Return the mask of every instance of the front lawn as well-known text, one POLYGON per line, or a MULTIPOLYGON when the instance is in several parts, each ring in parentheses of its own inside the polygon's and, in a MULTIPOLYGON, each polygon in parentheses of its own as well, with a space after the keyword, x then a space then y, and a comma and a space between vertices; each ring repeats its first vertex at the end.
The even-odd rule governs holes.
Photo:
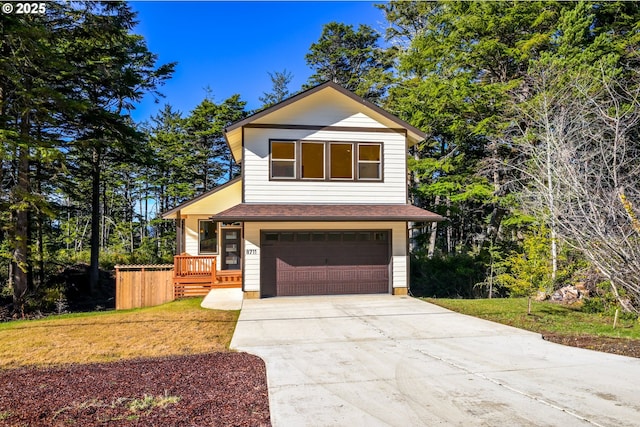
POLYGON ((536 332, 566 335, 582 335, 640 340, 640 321, 636 318, 630 318, 621 314, 615 329, 613 328, 614 316, 597 313, 586 313, 581 311, 579 307, 574 307, 548 302, 542 302, 532 301, 532 310, 531 315, 527 314, 527 298, 460 299, 425 298, 429 302, 457 312, 536 332))
POLYGON ((227 351, 239 316, 239 311, 224 311, 204 309, 199 306, 203 298, 188 298, 154 307, 121 311, 97 312, 54 316, 39 320, 15 321, 0 324, 0 369, 13 368, 21 366, 42 366, 75 363, 111 362, 117 360, 186 355, 227 351))

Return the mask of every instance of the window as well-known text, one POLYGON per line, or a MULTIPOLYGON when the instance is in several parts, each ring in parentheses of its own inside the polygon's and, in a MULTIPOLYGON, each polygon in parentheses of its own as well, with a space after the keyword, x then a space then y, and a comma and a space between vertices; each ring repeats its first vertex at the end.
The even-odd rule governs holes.
POLYGON ((296 144, 295 142, 271 142, 271 178, 287 178, 296 179, 296 158, 295 154, 296 144))
POLYGON ((268 241, 278 241, 278 233, 265 233, 265 240, 268 241))
POLYGON ((349 143, 332 143, 330 146, 330 160, 331 164, 330 171, 330 178, 335 179, 353 179, 353 144, 349 143))
POLYGON ((218 234, 217 227, 217 222, 212 221, 208 220, 199 220, 199 253, 217 253, 218 234))
POLYGON ((367 180, 379 180, 381 177, 381 146, 378 144, 358 144, 358 179, 367 180))
POLYGON ((324 179, 324 173, 325 169, 324 162, 324 143, 310 142, 301 142, 301 177, 304 179, 324 179))
POLYGON ((294 241, 294 233, 292 232, 282 232, 281 234, 280 232, 280 236, 279 240, 282 242, 290 242, 294 241))
POLYGON ((382 169, 382 143, 374 143, 330 142, 310 141, 271 141, 271 160, 270 175, 271 179, 337 180, 350 181, 356 180, 369 181, 381 181, 383 176, 382 169))

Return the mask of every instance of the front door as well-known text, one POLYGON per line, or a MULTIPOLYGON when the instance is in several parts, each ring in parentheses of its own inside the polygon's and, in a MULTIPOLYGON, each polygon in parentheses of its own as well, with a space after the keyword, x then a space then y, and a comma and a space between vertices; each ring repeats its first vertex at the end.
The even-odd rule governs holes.
POLYGON ((222 228, 222 270, 241 270, 241 228, 222 228))

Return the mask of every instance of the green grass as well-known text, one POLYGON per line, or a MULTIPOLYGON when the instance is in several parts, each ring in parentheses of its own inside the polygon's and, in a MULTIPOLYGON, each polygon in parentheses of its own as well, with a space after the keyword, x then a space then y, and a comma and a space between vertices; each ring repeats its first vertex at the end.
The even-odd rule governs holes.
POLYGON ((618 319, 617 327, 613 329, 614 316, 597 313, 583 313, 578 306, 573 307, 547 302, 532 301, 531 315, 527 314, 527 298, 485 299, 449 299, 427 298, 425 300, 429 302, 457 312, 540 333, 554 333, 566 335, 587 335, 618 338, 640 339, 640 320, 627 318, 618 319))
POLYGON ((117 360, 203 353, 219 351, 227 351, 240 311, 207 310, 200 307, 202 298, 186 298, 158 306, 131 310, 70 314, 50 317, 39 320, 16 321, 0 324, 0 369, 31 365, 45 366, 75 363, 108 362, 117 360))

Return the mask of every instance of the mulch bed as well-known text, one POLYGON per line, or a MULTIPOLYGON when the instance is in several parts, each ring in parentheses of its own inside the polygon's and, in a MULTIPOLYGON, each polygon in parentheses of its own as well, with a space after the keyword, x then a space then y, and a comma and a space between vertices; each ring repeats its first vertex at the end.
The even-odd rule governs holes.
MULTIPOLYGON (((167 358, 127 361, 105 364, 75 365, 45 369, 23 368, 0 371, 0 426, 130 426, 186 427, 227 426, 271 426, 270 420, 265 365, 260 358, 244 353, 231 352, 167 358)), ((640 340, 633 340, 584 336, 563 336, 545 333, 542 338, 557 343, 640 358, 640 340)))
POLYGON ((560 335, 549 333, 542 333, 543 339, 560 344, 610 353, 626 356, 640 358, 640 340, 635 340, 620 338, 613 338, 592 336, 576 335, 560 335))
POLYGON ((105 364, 75 365, 43 369, 23 368, 0 371, 0 426, 182 426, 270 426, 265 364, 260 358, 244 353, 229 352, 190 356, 117 362, 105 364))

